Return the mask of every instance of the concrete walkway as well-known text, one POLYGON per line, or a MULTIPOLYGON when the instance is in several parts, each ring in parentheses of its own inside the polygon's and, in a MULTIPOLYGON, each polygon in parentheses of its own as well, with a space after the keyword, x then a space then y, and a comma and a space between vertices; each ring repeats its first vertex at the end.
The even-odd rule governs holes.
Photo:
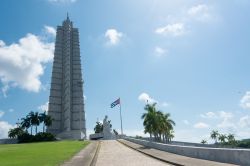
POLYGON ((61 165, 62 166, 89 166, 94 164, 92 164, 94 157, 95 157, 99 142, 97 141, 91 141, 91 143, 85 148, 75 155, 73 158, 66 162, 61 165))
POLYGON ((147 156, 130 148, 129 148, 122 144, 114 140, 107 140, 105 141, 101 141, 101 145, 99 151, 96 162, 96 166, 167 166, 170 165, 163 162, 147 156))
POLYGON ((143 153, 150 156, 166 162, 171 163, 174 165, 185 166, 234 166, 236 165, 225 163, 223 163, 205 160, 188 157, 162 151, 155 149, 150 148, 137 144, 121 139, 120 138, 119 142, 133 149, 143 153))

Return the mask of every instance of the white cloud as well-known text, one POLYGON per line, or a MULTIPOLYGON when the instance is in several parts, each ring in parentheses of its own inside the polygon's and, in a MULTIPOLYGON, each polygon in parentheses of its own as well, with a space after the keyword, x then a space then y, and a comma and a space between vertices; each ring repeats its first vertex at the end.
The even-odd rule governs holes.
POLYGON ((50 34, 55 37, 56 35, 56 29, 53 27, 46 25, 44 26, 46 33, 50 34))
MULTIPOLYGON (((250 116, 248 115, 244 115, 246 116, 239 117, 239 114, 234 114, 233 112, 220 111, 216 112, 208 112, 204 114, 201 114, 200 117, 205 118, 206 118, 209 120, 213 119, 217 121, 213 121, 214 124, 211 124, 211 127, 209 125, 209 128, 217 128, 219 131, 219 132, 226 133, 230 133, 235 134, 236 138, 239 139, 245 139, 250 137, 249 128, 250 130, 250 116)), ((184 120, 183 123, 185 123, 184 120)))
POLYGON ((219 114, 220 117, 224 119, 231 119, 235 116, 230 112, 220 111, 219 114))
POLYGON ((149 104, 157 103, 160 107, 168 107, 170 104, 167 102, 166 101, 160 102, 157 100, 153 98, 148 94, 144 92, 142 93, 138 96, 138 100, 149 104))
POLYGON ((163 27, 157 28, 155 31, 156 35, 157 34, 168 36, 175 36, 175 37, 184 35, 186 32, 185 27, 183 23, 176 23, 172 24, 169 24, 163 27))
POLYGON ((10 108, 12 109, 7 110, 10 112, 14 112, 14 109, 10 108))
POLYGON ((189 125, 191 123, 187 120, 183 120, 183 123, 187 125, 189 125))
POLYGON ((199 21, 205 22, 211 19, 212 17, 212 15, 210 13, 210 7, 208 5, 204 4, 201 4, 194 6, 189 9, 187 13, 188 13, 188 15, 195 19, 199 21))
POLYGON ((46 113, 48 110, 48 108, 49 102, 47 102, 44 104, 39 106, 38 109, 43 112, 45 111, 46 113))
POLYGON ((236 125, 234 124, 232 120, 234 116, 232 113, 223 111, 220 111, 219 114, 220 118, 224 119, 222 121, 222 122, 217 125, 218 128, 227 129, 225 130, 234 131, 236 129, 236 125))
POLYGON ((119 32, 115 29, 108 29, 105 33, 105 37, 107 38, 109 46, 110 45, 116 45, 121 41, 119 40, 123 37, 123 33, 119 32))
POLYGON ((48 0, 49 2, 58 3, 73 3, 77 1, 78 0, 48 0))
POLYGON ((212 119, 217 118, 216 114, 213 112, 208 112, 204 114, 199 115, 203 118, 205 118, 212 119))
POLYGON ((1 39, 0 42, 0 47, 4 46, 5 44, 1 39))
POLYGON ((245 128, 250 128, 250 116, 246 115, 248 116, 245 116, 241 118, 240 117, 239 125, 240 127, 245 128))
POLYGON ((244 130, 246 131, 238 131, 236 135, 236 139, 249 139, 250 138, 250 134, 249 130, 244 130))
POLYGON ((167 50, 164 49, 158 46, 156 46, 155 49, 156 56, 161 57, 167 54, 167 50))
POLYGON ((208 11, 208 6, 205 4, 200 4, 192 7, 188 10, 188 14, 194 16, 194 15, 198 15, 208 11))
POLYGON ((168 107, 169 105, 169 103, 165 102, 164 102, 160 105, 163 107, 168 107))
POLYGON ((208 124, 201 122, 194 124, 194 128, 201 129, 208 128, 210 126, 208 124))
POLYGON ((176 129, 175 132, 174 136, 175 134, 174 140, 177 141, 189 142, 200 143, 202 139, 210 138, 210 135, 203 131, 205 130, 199 130, 191 128, 189 129, 182 129, 180 130, 176 129))
POLYGON ((41 90, 44 91, 49 91, 50 89, 50 83, 48 82, 44 83, 43 84, 41 87, 41 90))
POLYGON ((0 110, 0 118, 4 116, 3 115, 5 114, 5 112, 0 110))
POLYGON ((1 43, 0 50, 0 80, 3 84, 2 91, 5 96, 7 90, 11 87, 19 87, 22 89, 34 92, 38 92, 41 88, 41 84, 40 77, 44 72, 44 64, 48 62, 52 61, 53 58, 54 44, 46 41, 41 38, 44 38, 28 33, 25 37, 21 38, 18 43, 14 43, 7 45, 2 41, 0 39, 1 43))
POLYGON ((10 87, 6 84, 2 86, 4 87, 1 88, 1 91, 4 97, 6 98, 7 96, 7 92, 9 88, 10 87))
POLYGON ((4 138, 8 138, 8 132, 10 129, 15 127, 16 126, 12 125, 5 121, 0 121, 0 139, 4 138))
POLYGON ((250 91, 247 91, 240 101, 240 106, 244 109, 250 109, 250 91))
POLYGON ((225 129, 229 131, 234 131, 236 128, 235 124, 232 122, 228 120, 224 120, 216 126, 219 128, 225 129))
POLYGON ((146 103, 153 104, 154 103, 158 103, 155 99, 151 98, 147 93, 141 93, 138 98, 138 100, 142 101, 146 103))

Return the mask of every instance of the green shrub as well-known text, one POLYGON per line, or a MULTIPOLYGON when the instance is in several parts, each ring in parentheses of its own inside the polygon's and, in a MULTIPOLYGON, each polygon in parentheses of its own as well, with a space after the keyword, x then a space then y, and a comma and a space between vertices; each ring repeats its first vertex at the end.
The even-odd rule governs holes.
POLYGON ((238 147, 245 148, 250 148, 250 140, 242 140, 244 141, 239 141, 237 145, 238 147))
POLYGON ((138 139, 142 139, 142 136, 140 136, 136 135, 135 138, 138 139))
POLYGON ((18 136, 18 142, 21 143, 37 142, 52 141, 56 140, 55 136, 53 134, 49 133, 45 133, 41 132, 36 134, 35 136, 25 132, 25 133, 22 134, 18 136))
POLYGON ((33 140, 34 136, 29 134, 30 133, 24 132, 26 133, 22 133, 22 134, 18 136, 18 142, 20 143, 24 143, 33 142, 33 140))
POLYGON ((33 139, 35 142, 40 141, 38 142, 43 141, 52 141, 56 140, 53 134, 49 133, 40 132, 38 133, 37 133, 33 139))

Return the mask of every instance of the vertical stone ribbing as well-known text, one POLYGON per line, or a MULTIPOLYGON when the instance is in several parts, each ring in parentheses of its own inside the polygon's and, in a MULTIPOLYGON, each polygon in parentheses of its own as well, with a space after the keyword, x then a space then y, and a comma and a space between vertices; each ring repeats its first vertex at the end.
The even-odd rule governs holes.
POLYGON ((55 48, 55 54, 54 58, 52 75, 50 95, 49 102, 49 109, 48 114, 54 119, 51 126, 48 129, 48 131, 61 137, 78 139, 86 136, 85 119, 84 103, 83 92, 83 83, 81 67, 80 49, 79 42, 79 36, 78 29, 73 27, 73 23, 67 18, 63 23, 63 25, 57 27, 57 32, 55 48))
POLYGON ((54 56, 53 67, 51 82, 50 96, 49 99, 49 110, 48 114, 53 118, 53 122, 51 126, 48 128, 48 132, 50 132, 56 134, 60 133, 62 129, 62 111, 61 113, 62 107, 62 80, 62 72, 63 74, 62 68, 63 70, 62 63, 62 57, 63 47, 62 43, 63 37, 63 32, 62 28, 58 26, 57 28, 57 32, 56 39, 54 56))

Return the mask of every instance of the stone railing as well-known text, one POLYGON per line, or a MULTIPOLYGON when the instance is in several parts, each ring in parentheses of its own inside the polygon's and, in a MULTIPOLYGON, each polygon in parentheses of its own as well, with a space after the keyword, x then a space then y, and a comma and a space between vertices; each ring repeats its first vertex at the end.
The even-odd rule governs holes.
POLYGON ((219 162, 236 164, 243 165, 250 165, 250 150, 248 149, 240 149, 220 148, 199 147, 189 146, 185 146, 166 144, 158 143, 149 141, 132 138, 128 137, 124 137, 123 139, 148 147, 153 148, 164 151, 181 155, 196 158, 215 161, 219 162))

